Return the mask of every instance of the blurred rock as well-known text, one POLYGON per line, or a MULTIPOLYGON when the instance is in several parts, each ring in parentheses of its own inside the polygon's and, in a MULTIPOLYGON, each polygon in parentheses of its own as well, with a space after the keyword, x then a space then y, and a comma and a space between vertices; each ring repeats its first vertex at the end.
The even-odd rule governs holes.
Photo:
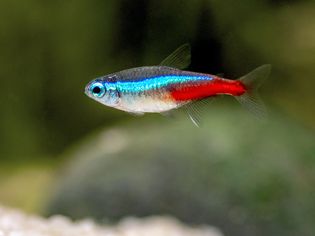
POLYGON ((62 214, 77 219, 89 216, 100 221, 115 221, 130 215, 141 217, 164 214, 171 215, 185 222, 195 224, 208 224, 216 226, 228 235, 312 235, 311 232, 315 232, 315 206, 314 201, 315 191, 313 187, 315 183, 315 145, 313 133, 280 115, 270 115, 270 119, 265 122, 258 121, 235 104, 235 110, 221 106, 209 106, 210 111, 205 117, 202 128, 198 129, 187 118, 170 120, 161 118, 158 122, 148 124, 141 118, 137 118, 133 124, 104 130, 82 142, 64 155, 71 160, 61 176, 48 208, 48 214, 62 214))
POLYGON ((88 219, 77 222, 73 222, 66 217, 60 216, 56 216, 46 219, 40 217, 27 215, 19 211, 0 207, 0 235, 3 236, 15 235, 22 236, 76 236, 80 235, 89 236, 102 236, 106 235, 111 236, 120 236, 127 235, 131 236, 135 235, 140 236, 175 236, 179 235, 184 236, 223 236, 217 229, 209 226, 205 226, 193 228, 186 226, 175 219, 170 217, 150 217, 145 219, 127 218, 123 220, 115 226, 100 226, 88 219))

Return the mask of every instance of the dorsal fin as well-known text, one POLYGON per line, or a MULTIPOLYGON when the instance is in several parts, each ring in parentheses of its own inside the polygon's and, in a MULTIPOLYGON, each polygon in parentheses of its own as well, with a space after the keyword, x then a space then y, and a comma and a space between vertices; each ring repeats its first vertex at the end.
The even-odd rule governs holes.
POLYGON ((175 68, 179 69, 183 69, 187 68, 190 64, 191 60, 191 48, 189 44, 184 44, 178 48, 173 52, 159 64, 162 66, 166 66, 175 68))

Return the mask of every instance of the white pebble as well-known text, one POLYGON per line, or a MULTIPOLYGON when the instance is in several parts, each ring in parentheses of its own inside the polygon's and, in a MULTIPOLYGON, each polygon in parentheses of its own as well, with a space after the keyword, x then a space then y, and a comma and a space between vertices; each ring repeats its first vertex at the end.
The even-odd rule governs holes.
POLYGON ((215 228, 210 226, 190 227, 171 217, 154 216, 154 217, 141 218, 127 217, 115 226, 104 226, 98 225, 92 220, 88 219, 76 222, 71 221, 69 218, 62 216, 55 216, 47 219, 36 216, 27 215, 19 211, 14 210, 2 207, 0 207, 0 236, 76 236, 80 235, 89 236, 222 236, 221 232, 215 228))

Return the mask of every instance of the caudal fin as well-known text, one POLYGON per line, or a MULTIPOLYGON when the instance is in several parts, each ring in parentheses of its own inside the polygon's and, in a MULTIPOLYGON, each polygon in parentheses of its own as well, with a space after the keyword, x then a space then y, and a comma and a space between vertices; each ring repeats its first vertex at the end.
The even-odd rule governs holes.
POLYGON ((262 65, 246 75, 238 79, 240 81, 244 84, 247 90, 243 95, 234 97, 247 109, 257 117, 259 118, 263 118, 267 116, 266 108, 264 104, 260 98, 257 92, 258 89, 266 78, 269 76, 271 69, 271 65, 262 65))

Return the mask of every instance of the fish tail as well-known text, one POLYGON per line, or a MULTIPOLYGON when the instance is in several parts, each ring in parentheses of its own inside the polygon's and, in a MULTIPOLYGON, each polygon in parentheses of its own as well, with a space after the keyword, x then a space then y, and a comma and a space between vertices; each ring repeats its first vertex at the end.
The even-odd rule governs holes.
POLYGON ((246 92, 239 96, 235 96, 235 97, 241 104, 244 107, 257 117, 260 118, 265 118, 267 115, 266 108, 263 102, 260 98, 257 91, 265 79, 269 76, 271 69, 271 65, 263 65, 255 69, 246 75, 238 79, 245 87, 246 88, 246 92))

